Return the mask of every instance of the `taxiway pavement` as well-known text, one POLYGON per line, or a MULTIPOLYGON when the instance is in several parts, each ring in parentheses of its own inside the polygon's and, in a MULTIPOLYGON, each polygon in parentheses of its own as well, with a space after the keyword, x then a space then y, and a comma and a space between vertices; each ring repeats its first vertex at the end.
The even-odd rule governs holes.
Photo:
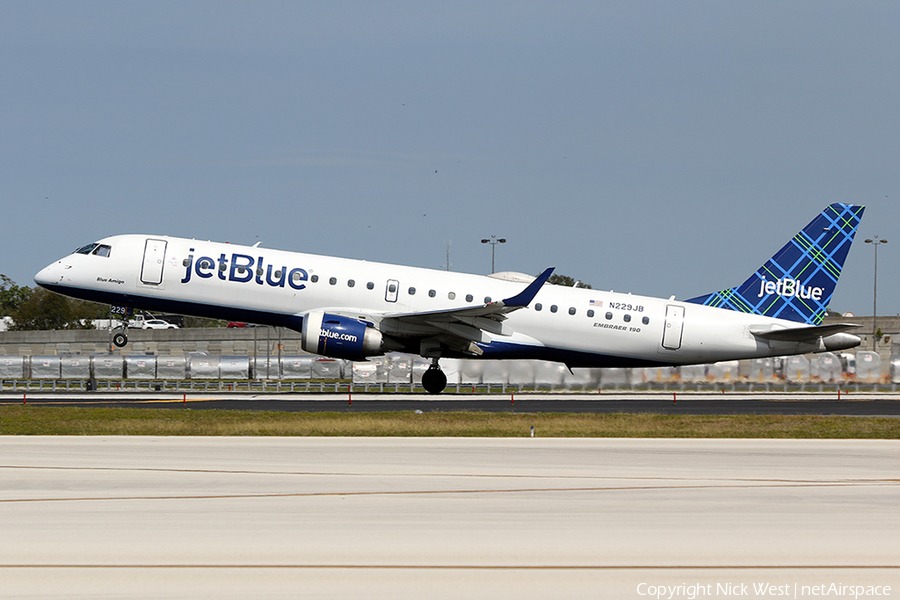
POLYGON ((710 596, 754 596, 754 584, 766 583, 795 591, 829 584, 891 587, 887 597, 900 595, 900 440, 785 440, 334 438, 22 437, 0 437, 0 594, 5 598, 246 598, 250 597, 481 598, 647 598, 652 586, 709 586, 710 596))

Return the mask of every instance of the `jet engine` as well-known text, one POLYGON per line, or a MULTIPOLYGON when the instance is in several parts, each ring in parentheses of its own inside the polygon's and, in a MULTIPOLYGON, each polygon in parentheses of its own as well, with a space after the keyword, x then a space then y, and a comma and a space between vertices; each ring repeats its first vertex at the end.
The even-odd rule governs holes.
POLYGON ((383 354, 383 337, 380 331, 369 324, 354 318, 317 311, 303 315, 301 346, 304 351, 328 357, 352 360, 362 360, 369 356, 383 354))

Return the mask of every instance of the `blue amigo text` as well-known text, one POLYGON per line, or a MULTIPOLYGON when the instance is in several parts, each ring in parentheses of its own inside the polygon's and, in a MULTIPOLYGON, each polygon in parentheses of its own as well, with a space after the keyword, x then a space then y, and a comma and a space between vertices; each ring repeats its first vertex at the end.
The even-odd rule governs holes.
POLYGON ((188 283, 194 274, 200 278, 207 279, 216 276, 221 280, 225 280, 245 283, 253 281, 259 285, 266 284, 273 287, 285 287, 285 284, 296 290, 306 289, 305 283, 308 279, 308 274, 304 269, 294 268, 290 270, 285 266, 273 269, 273 265, 264 265, 263 257, 255 258, 245 254, 232 253, 229 258, 224 252, 216 259, 204 256, 195 260, 193 255, 194 249, 191 247, 189 256, 183 262, 183 266, 187 269, 180 283, 188 283))

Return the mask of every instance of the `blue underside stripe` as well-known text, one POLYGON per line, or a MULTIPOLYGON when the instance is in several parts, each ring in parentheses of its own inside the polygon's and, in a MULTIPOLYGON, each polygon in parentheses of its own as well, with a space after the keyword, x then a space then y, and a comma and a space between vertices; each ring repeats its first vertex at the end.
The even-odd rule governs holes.
MULTIPOLYGON (((302 319, 295 315, 282 314, 191 302, 173 300, 154 297, 89 290, 64 286, 43 285, 46 289, 62 294, 104 304, 127 306, 136 309, 190 315, 200 317, 236 321, 283 327, 299 332, 302 328, 302 319)), ((650 367, 668 366, 672 363, 555 348, 493 341, 490 345, 479 345, 484 351, 481 359, 520 359, 545 360, 564 363, 572 367, 583 368, 650 367)), ((460 353, 446 353, 446 358, 476 358, 471 355, 460 353)), ((415 355, 415 350, 406 350, 415 355)))

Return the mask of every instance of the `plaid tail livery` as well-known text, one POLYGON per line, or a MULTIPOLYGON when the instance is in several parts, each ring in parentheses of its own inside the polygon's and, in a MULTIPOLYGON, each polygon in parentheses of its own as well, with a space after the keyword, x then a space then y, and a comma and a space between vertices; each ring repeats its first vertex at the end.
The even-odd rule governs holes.
POLYGON ((686 300, 692 303, 778 318, 814 325, 818 325, 822 322, 865 208, 856 205, 832 203, 740 286, 686 300))

